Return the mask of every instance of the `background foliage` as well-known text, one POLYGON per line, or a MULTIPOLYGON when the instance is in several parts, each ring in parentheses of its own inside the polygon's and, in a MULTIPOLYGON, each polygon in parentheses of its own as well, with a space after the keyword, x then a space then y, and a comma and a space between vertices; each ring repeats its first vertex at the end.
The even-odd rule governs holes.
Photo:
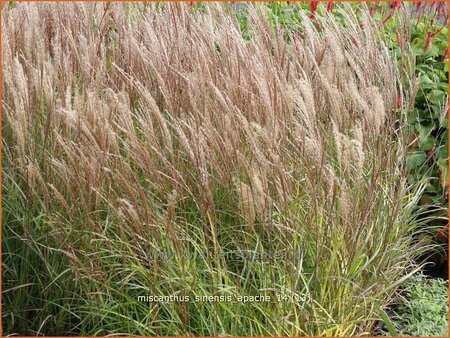
POLYGON ((406 286, 403 292, 401 304, 395 311, 393 318, 393 323, 399 336, 446 336, 448 333, 448 281, 439 278, 433 279, 417 276, 406 286))

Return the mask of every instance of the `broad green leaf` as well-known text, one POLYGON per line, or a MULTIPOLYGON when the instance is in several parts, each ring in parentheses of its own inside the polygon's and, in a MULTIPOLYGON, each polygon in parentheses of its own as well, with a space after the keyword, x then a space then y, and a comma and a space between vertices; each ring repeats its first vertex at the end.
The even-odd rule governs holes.
POLYGON ((406 166, 408 170, 412 170, 417 168, 421 166, 427 159, 428 158, 425 151, 416 151, 406 158, 406 166))
POLYGON ((432 123, 422 123, 424 124, 417 123, 416 126, 416 130, 418 131, 419 135, 419 148, 422 150, 426 151, 432 149, 435 144, 435 140, 431 135, 432 131, 434 130, 434 124, 432 123))
MULTIPOLYGON (((441 146, 437 149, 435 154, 438 161, 444 159, 444 160, 448 158, 448 145, 446 141, 446 144, 445 144, 441 146)), ((445 137, 444 140, 446 140, 445 137)))

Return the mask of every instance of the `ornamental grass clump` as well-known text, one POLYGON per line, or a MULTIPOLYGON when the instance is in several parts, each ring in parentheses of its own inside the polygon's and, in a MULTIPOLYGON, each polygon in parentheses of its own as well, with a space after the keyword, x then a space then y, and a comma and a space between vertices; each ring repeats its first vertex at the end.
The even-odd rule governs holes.
MULTIPOLYGON (((367 10, 362 27, 349 6, 341 7, 347 23, 341 25, 330 16, 311 19, 301 11, 302 25, 290 33, 270 25, 264 6, 249 4, 246 34, 241 31, 233 9, 225 4, 204 4, 197 11, 185 4, 72 3, 26 3, 2 12, 3 115, 4 172, 24 190, 27 201, 39 201, 47 234, 39 239, 50 253, 63 253, 82 302, 63 306, 75 324, 72 332, 91 335, 119 334, 154 335, 350 335, 369 333, 401 280, 414 270, 411 234, 415 228, 412 212, 419 191, 405 187, 403 117, 414 94, 401 92, 396 69, 367 10), (236 297, 261 294, 271 297, 271 302, 197 302, 194 298, 215 295, 236 297), (190 302, 142 302, 138 296, 189 296, 190 302), (409 98, 399 110, 397 106, 398 94, 409 98)), ((36 326, 44 333, 50 319, 36 326)))

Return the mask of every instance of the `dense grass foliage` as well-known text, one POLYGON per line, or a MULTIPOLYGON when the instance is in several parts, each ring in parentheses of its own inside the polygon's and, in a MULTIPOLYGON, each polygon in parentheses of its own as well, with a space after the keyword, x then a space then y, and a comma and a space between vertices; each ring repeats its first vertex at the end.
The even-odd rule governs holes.
MULTIPOLYGON (((408 181, 412 184, 429 179, 420 203, 428 208, 428 220, 424 224, 426 230, 422 235, 427 242, 441 243, 440 255, 434 256, 433 260, 446 259, 446 245, 448 237, 448 94, 448 45, 447 36, 448 10, 444 1, 393 2, 370 2, 365 3, 355 2, 351 4, 357 16, 366 8, 386 38, 386 45, 393 58, 397 59, 401 77, 406 76, 405 86, 414 85, 418 90, 413 108, 408 115, 408 123, 410 135, 409 149, 407 157, 408 181), (410 83, 410 78, 417 78, 414 82, 410 83)), ((309 11, 311 20, 331 14, 335 19, 344 21, 348 20, 341 10, 341 2, 274 2, 266 5, 269 9, 269 19, 273 25, 288 30, 296 30, 301 19, 299 13, 303 10, 309 11)), ((240 15, 241 26, 245 29, 246 15, 240 15)), ((403 104, 399 96, 398 105, 403 104)))
POLYGON ((187 4, 29 3, 2 9, 3 114, 4 202, 4 318, 4 333, 159 335, 352 335, 369 333, 397 287, 417 269, 413 259, 420 253, 413 235, 420 225, 414 213, 424 185, 406 186, 407 116, 416 95, 414 85, 406 88, 368 10, 356 15, 349 5, 340 7, 341 21, 329 16, 310 19, 309 12, 300 9, 298 26, 291 31, 274 28, 264 5, 248 5, 244 28, 230 5, 205 3, 196 11, 187 4), (242 301, 241 296, 267 296, 267 301, 242 301), (164 296, 168 299, 147 302, 145 296, 164 296), (398 97, 406 103, 399 108, 398 97))
POLYGON ((2 234, 2 278, 3 324, 2 328, 4 333, 20 332, 21 334, 30 336, 46 334, 63 335, 70 333, 76 334, 80 332, 77 327, 81 319, 70 310, 78 302, 81 306, 83 294, 76 293, 77 287, 72 276, 69 261, 64 252, 58 251, 61 247, 48 232, 51 231, 44 221, 45 217, 41 200, 36 198, 27 190, 23 181, 16 175, 12 176, 8 169, 7 164, 3 163, 4 167, 3 175, 2 234))

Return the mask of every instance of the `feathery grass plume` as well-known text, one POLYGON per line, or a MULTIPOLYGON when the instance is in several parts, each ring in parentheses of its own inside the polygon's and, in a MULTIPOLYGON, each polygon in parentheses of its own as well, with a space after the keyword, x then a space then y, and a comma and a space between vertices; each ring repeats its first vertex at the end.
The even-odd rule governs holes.
POLYGON ((55 334, 46 315, 65 323, 57 333, 91 335, 278 335, 362 335, 372 330, 379 316, 375 309, 386 307, 398 284, 414 269, 414 204, 421 190, 403 186, 404 114, 409 108, 407 101, 401 113, 394 111, 400 77, 368 13, 363 12, 365 30, 359 31, 359 20, 349 5, 336 6, 346 21, 317 16, 312 23, 306 11, 299 9, 301 20, 292 32, 282 31, 271 20, 265 4, 248 4, 245 32, 241 28, 232 5, 215 3, 198 4, 193 8, 183 3, 155 3, 131 4, 94 2, 28 3, 2 9, 2 32, 4 169, 11 178, 6 181, 7 219, 15 219, 5 235, 7 282, 4 307, 17 321, 6 326, 5 333, 55 334), (16 273, 14 244, 30 245, 26 252, 40 261, 42 247, 60 260, 37 274, 43 290, 28 289, 16 273), (235 296, 261 294, 271 296, 272 302, 142 302, 143 295, 235 296), (16 294, 24 298, 26 290, 34 290, 22 309, 12 302, 16 294), (223 252, 252 254, 249 260, 219 254, 223 252), (303 301, 290 302, 278 301, 280 295, 303 301), (46 292, 60 287, 57 298, 46 292), (39 225, 29 233, 27 222, 39 225), (38 298, 48 303, 33 303, 38 298), (65 282, 71 289, 63 292, 65 282))
POLYGON ((243 182, 236 182, 236 188, 238 192, 240 201, 240 208, 243 216, 246 222, 246 224, 252 232, 254 231, 256 216, 255 203, 252 190, 249 185, 243 182))

